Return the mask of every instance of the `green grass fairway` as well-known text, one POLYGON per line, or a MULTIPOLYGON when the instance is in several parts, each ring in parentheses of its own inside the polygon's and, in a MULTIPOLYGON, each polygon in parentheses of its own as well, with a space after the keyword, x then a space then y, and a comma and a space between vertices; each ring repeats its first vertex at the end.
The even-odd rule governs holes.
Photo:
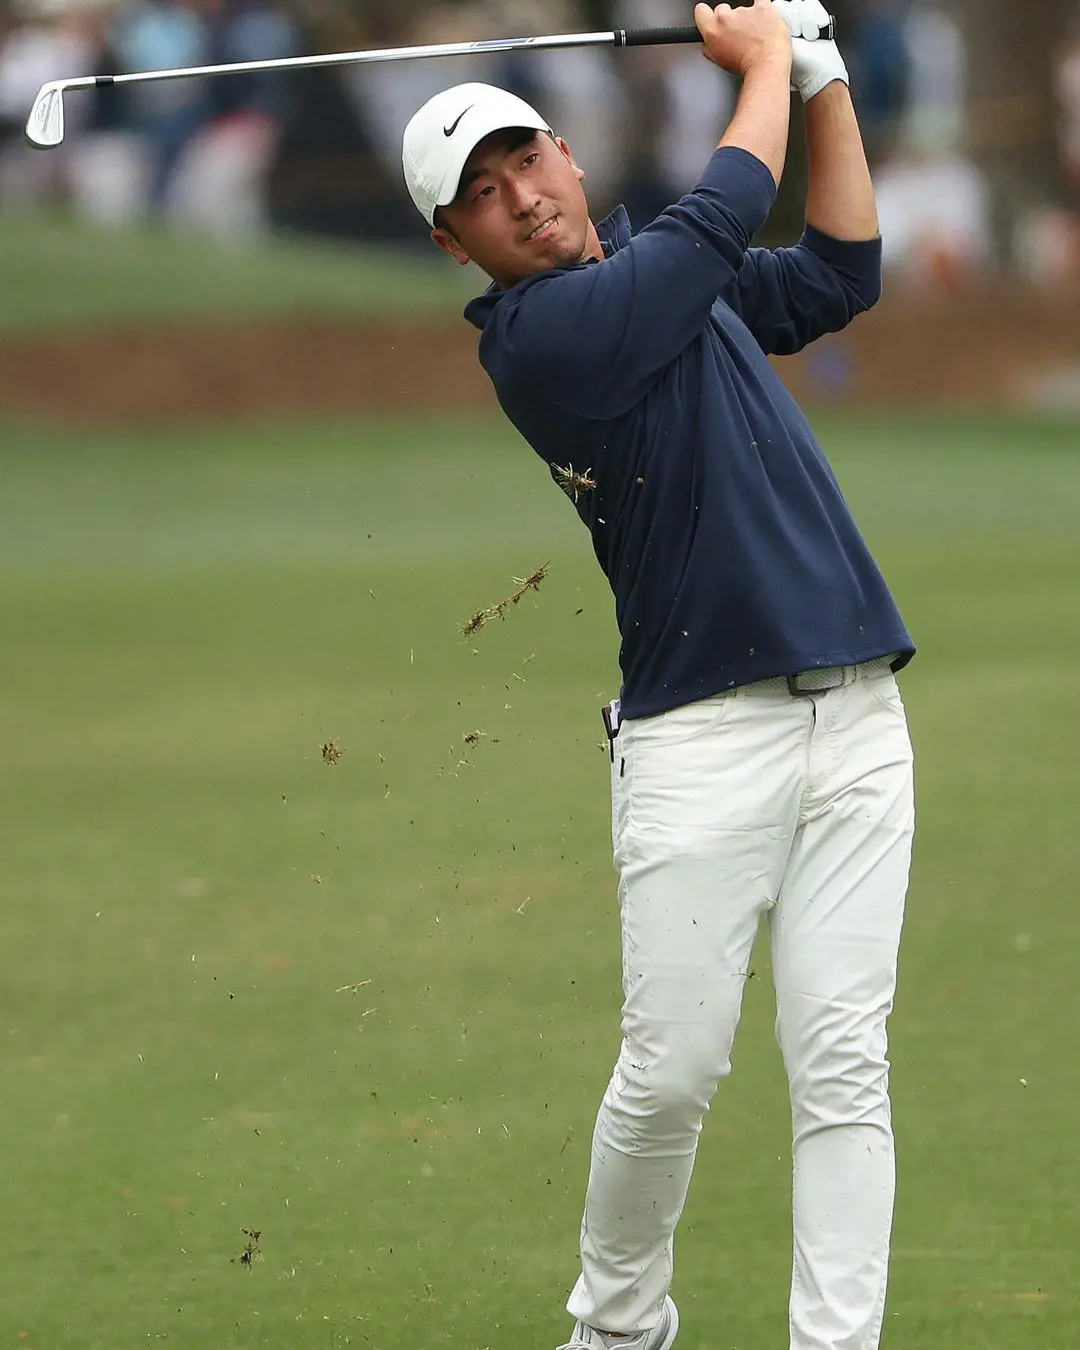
POLYGON ((481 288, 474 268, 464 272, 436 253, 372 247, 296 238, 223 243, 207 237, 150 229, 95 229, 57 217, 11 214, 0 218, 0 266, 0 335, 107 325, 144 320, 170 322, 202 315, 241 317, 298 313, 369 319, 385 316, 452 315, 481 288))
MULTIPOLYGON (((9 424, 0 429, 0 1216, 0 1348, 70 1350, 317 1348, 547 1350, 564 1340, 592 1118, 618 1045, 617 930, 599 706, 618 689, 610 600, 584 532, 538 462, 496 419, 474 418, 78 435, 9 424), (550 579, 469 642, 459 625, 548 560, 550 579), (327 765, 319 747, 333 737, 346 753, 327 765)), ((919 755, 920 830, 892 1051, 901 1172, 886 1350, 1075 1350, 1080 1341, 1078 1091, 1080 537, 1078 428, 1049 422, 864 419, 822 425, 824 440, 923 650, 903 681, 919 755)), ((679 1247, 680 1350, 779 1350, 786 1345, 789 1162, 786 1105, 764 959, 749 989, 733 1074, 711 1113, 679 1247)))

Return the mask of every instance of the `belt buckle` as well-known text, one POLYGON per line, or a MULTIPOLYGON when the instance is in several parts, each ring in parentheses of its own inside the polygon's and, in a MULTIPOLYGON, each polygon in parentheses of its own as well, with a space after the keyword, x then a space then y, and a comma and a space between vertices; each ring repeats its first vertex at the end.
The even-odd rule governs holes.
POLYGON ((808 677, 819 677, 824 674, 824 670, 812 670, 800 672, 786 677, 789 692, 793 695, 810 695, 827 692, 837 688, 844 687, 855 678, 854 673, 850 681, 848 677, 849 669, 854 672, 855 668, 843 667, 825 668, 833 670, 833 674, 837 677, 828 682, 814 681, 812 687, 800 687, 799 681, 808 677))

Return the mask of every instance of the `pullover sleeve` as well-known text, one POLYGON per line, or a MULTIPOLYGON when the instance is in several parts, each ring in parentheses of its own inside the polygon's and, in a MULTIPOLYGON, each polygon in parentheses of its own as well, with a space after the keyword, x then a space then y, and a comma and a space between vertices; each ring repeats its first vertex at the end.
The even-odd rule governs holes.
POLYGON ((834 239, 807 225, 800 243, 793 248, 749 250, 735 283, 721 296, 737 311, 767 355, 791 355, 825 334, 842 330, 861 313, 871 308, 880 299, 882 283, 882 240, 847 242, 834 239))
POLYGON ((726 147, 715 152, 698 187, 654 220, 612 257, 586 266, 539 277, 500 304, 499 322, 486 330, 480 355, 495 381, 523 382, 572 414, 604 420, 622 414, 639 401, 664 368, 699 336, 719 294, 736 286, 751 238, 768 219, 777 190, 771 172, 760 160, 740 148, 726 147))

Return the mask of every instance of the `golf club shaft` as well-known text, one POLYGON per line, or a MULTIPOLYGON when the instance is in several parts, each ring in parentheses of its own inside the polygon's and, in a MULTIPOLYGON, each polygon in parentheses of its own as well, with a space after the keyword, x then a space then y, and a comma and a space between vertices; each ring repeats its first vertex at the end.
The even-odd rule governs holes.
MULTIPOLYGON (((55 148, 64 141, 64 93, 68 91, 180 79, 365 64, 522 51, 596 46, 623 47, 701 43, 697 28, 689 26, 512 38, 324 54, 151 71, 137 71, 114 75, 85 76, 51 81, 41 87, 31 108, 24 133, 28 144, 37 149, 55 148)), ((836 22, 830 18, 829 24, 820 30, 821 39, 833 39, 836 22)))
MULTIPOLYGON (((358 51, 153 71, 132 72, 116 75, 92 76, 62 81, 67 89, 99 87, 164 80, 323 67, 337 65, 377 63, 506 52, 594 46, 625 47, 701 43, 700 33, 693 26, 512 38, 358 51)), ((831 35, 832 24, 823 35, 831 35)))

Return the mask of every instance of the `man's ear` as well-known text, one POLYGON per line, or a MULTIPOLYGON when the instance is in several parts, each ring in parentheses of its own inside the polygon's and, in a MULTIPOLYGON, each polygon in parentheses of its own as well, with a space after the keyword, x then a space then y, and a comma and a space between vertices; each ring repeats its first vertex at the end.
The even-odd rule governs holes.
POLYGON ((462 266, 466 265, 471 261, 470 257, 462 247, 456 237, 445 228, 437 227, 432 231, 431 238, 440 248, 462 266))
POLYGON ((561 137, 556 137, 555 142, 558 147, 573 169, 576 177, 579 182, 583 181, 586 176, 585 171, 580 168, 574 159, 573 154, 567 142, 561 137))

